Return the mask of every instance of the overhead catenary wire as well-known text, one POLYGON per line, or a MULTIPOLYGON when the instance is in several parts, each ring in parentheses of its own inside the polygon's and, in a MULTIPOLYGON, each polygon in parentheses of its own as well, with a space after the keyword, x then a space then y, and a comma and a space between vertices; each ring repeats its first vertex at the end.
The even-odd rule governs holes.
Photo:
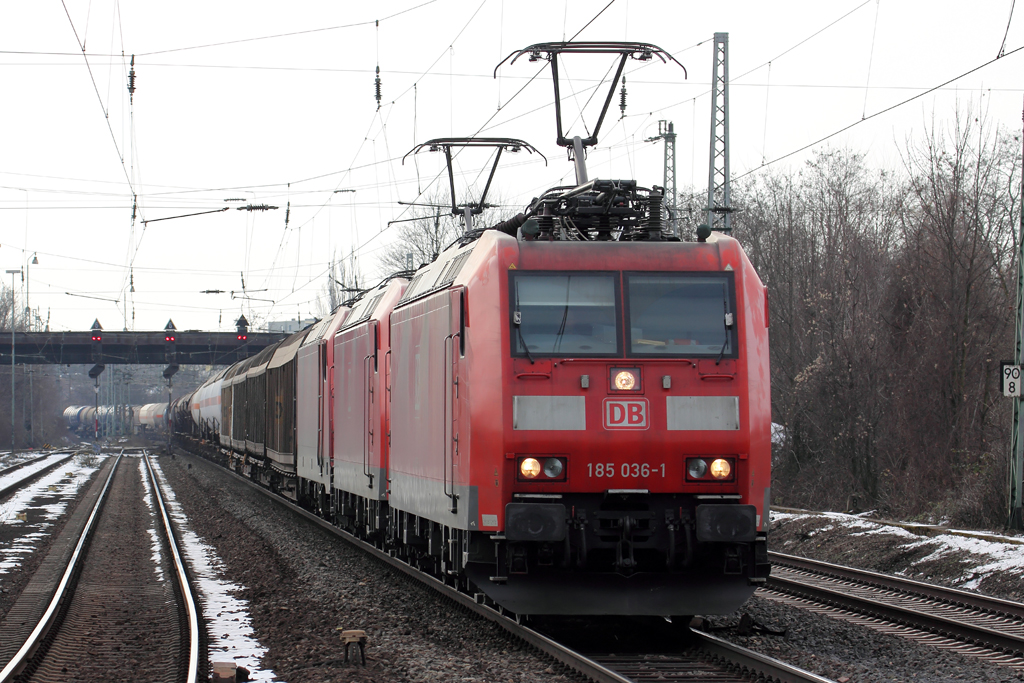
MULTIPOLYGON (((402 218, 410 207, 406 207, 406 209, 399 213, 392 222, 380 230, 373 236, 359 246, 358 250, 360 251, 366 247, 398 220, 402 218)), ((570 42, 574 40, 602 14, 613 4, 615 0, 610 0, 610 2, 606 5, 589 21, 570 38, 570 42)), ((542 66, 532 78, 509 99, 509 102, 514 99, 528 87, 544 69, 542 66)), ((500 105, 495 112, 485 121, 471 137, 479 135, 501 110, 500 105)), ((459 32, 451 44, 453 44, 466 29, 473 20, 482 7, 482 3, 459 32)), ((440 177, 442 173, 439 173, 424 191, 433 185, 440 177)), ((424 192, 420 192, 415 199, 418 199, 424 192)), ((434 64, 441 58, 439 57, 434 64)), ((457 152, 455 156, 459 156, 457 152)))
POLYGON ((416 10, 434 3, 439 0, 429 0, 379 19, 340 25, 262 36, 190 46, 166 49, 144 53, 140 53, 140 56, 148 56, 230 45, 283 38, 371 25, 376 22, 388 20, 416 10))
MULTIPOLYGON (((455 43, 473 21, 486 2, 485 0, 481 3, 463 26, 455 36, 449 43, 449 47, 455 43)), ((351 168, 344 171, 337 172, 326 174, 320 176, 294 181, 296 184, 340 173, 348 173, 352 170, 351 168)), ((421 73, 420 78, 427 73, 429 73, 440 60, 448 50, 446 49, 437 57, 425 71, 421 73)), ((412 88, 412 85, 392 101, 392 104, 406 95, 412 88)), ((362 142, 356 153, 357 157, 366 141, 369 134, 369 129, 366 136, 365 134, 362 142)), ((328 204, 330 198, 329 194, 328 200, 323 203, 314 215, 314 216, 328 204)), ((377 163, 375 156, 374 164, 369 165, 375 168, 377 163)), ((338 187, 340 187, 343 179, 339 181, 338 187)), ((370 128, 372 129, 374 123, 371 123, 370 128)), ((418 82, 418 78, 414 83, 418 82)))
POLYGON ((734 181, 760 171, 769 166, 820 144, 861 124, 878 117, 907 104, 976 72, 1003 58, 1024 50, 1024 45, 1006 53, 1001 57, 997 57, 949 79, 938 85, 923 91, 861 119, 853 122, 818 139, 771 160, 738 176, 733 176, 734 181))
MULTIPOLYGON (((601 154, 600 163, 606 163, 610 165, 617 159, 619 164, 623 159, 629 161, 631 169, 634 163, 634 156, 639 161, 641 152, 630 147, 635 144, 634 136, 631 132, 635 125, 637 120, 645 118, 639 114, 646 114, 649 118, 650 114, 646 112, 634 112, 635 118, 626 121, 624 125, 621 133, 607 138, 608 142, 613 144, 601 146, 608 149, 608 155, 601 154), (619 154, 619 150, 615 147, 620 147, 625 150, 625 154, 619 154), (604 160, 607 156, 607 162, 604 160)), ((301 188, 292 188, 296 195, 293 199, 294 208, 296 209, 296 221, 291 223, 288 227, 290 232, 291 228, 296 228, 296 234, 291 236, 291 241, 287 242, 285 260, 290 267, 295 261, 294 256, 290 251, 295 248, 295 241, 298 230, 297 226, 307 220, 313 221, 315 219, 310 217, 309 207, 316 204, 315 200, 316 195, 312 193, 316 190, 308 190, 312 186, 323 186, 334 183, 341 176, 335 175, 330 177, 327 181, 318 183, 314 181, 301 188), (309 194, 300 194, 300 191, 309 191, 309 194)), ((401 175, 397 167, 393 165, 393 159, 390 159, 390 153, 386 155, 387 159, 382 153, 386 147, 380 147, 377 151, 376 158, 371 166, 375 166, 379 168, 380 163, 389 165, 386 169, 382 169, 377 182, 362 182, 368 174, 362 174, 346 169, 340 169, 339 172, 343 173, 348 172, 346 179, 359 180, 359 186, 376 187, 380 187, 380 183, 385 182, 390 182, 395 175, 401 175)), ((367 212, 363 207, 370 206, 378 207, 379 211, 386 216, 390 213, 388 200, 385 189, 381 188, 381 194, 380 201, 372 202, 358 201, 360 203, 352 202, 351 207, 359 206, 358 213, 364 218, 363 225, 363 230, 360 236, 365 239, 375 232, 380 226, 372 225, 374 219, 371 212, 367 212)), ((253 247, 253 260, 249 265, 253 267, 262 266, 266 263, 263 259, 261 252, 269 251, 267 247, 272 247, 273 236, 267 237, 266 224, 262 223, 257 225, 256 234, 257 234, 255 247, 253 247)), ((778 114, 780 103, 778 92, 782 92, 783 98, 792 94, 784 90, 782 91, 776 90, 777 97, 775 101, 770 101, 777 106, 773 109, 768 108, 769 99, 766 92, 765 121, 765 125, 762 146, 762 157, 761 161, 765 161, 772 157, 766 153, 766 141, 768 129, 768 118, 769 112, 778 114)), ((210 208, 216 208, 208 203, 217 199, 203 197, 201 193, 191 194, 191 190, 183 190, 183 194, 184 200, 179 203, 183 205, 196 204, 199 208, 203 207, 205 201, 205 206, 210 206, 210 208)), ((376 141, 385 145, 390 142, 395 142, 400 139, 404 139, 407 130, 403 122, 399 122, 397 125, 401 126, 401 129, 397 128, 383 133, 384 137, 376 136, 376 141), (391 139, 387 140, 389 136, 391 139)), ((420 177, 417 175, 415 190, 408 189, 413 185, 404 178, 400 182, 406 183, 401 187, 395 188, 395 191, 400 198, 404 198, 407 193, 418 192, 422 191, 426 180, 427 176, 420 177)), ((437 83, 436 79, 437 73, 426 74, 425 80, 419 82, 420 86, 426 83, 425 87, 428 88, 421 93, 417 94, 424 94, 424 102, 426 103, 429 96, 434 95, 430 91, 430 85, 437 83)), ((771 73, 771 64, 768 67, 768 91, 770 92, 772 86, 776 85, 775 81, 781 81, 778 87, 787 87, 782 81, 785 77, 780 78, 781 74, 776 67, 775 74, 771 73)), ((302 171, 311 170, 318 171, 322 169, 311 168, 313 169, 298 167, 298 174, 294 168, 280 175, 282 175, 290 179, 295 178, 302 174, 302 171)), ((104 22, 98 21, 93 28, 93 34, 88 37, 93 41, 94 47, 101 47, 104 41, 95 34, 97 29, 104 22)), ((339 234, 342 234, 342 239, 351 234, 351 229, 347 221, 343 222, 335 221, 339 230, 339 234)), ((773 148, 773 153, 776 154, 786 150, 778 146, 779 131, 773 130, 773 148)), ((390 84, 392 84, 392 88, 397 89, 408 81, 388 78, 390 84)), ((136 188, 145 193, 149 188, 140 186, 138 179, 133 173, 132 178, 136 188)), ((103 89, 103 85, 101 81, 103 76, 102 68, 98 68, 96 75, 98 84, 99 82, 101 93, 103 89)), ((276 194, 280 194, 280 189, 282 186, 277 184, 268 187, 270 192, 276 194)), ((158 231, 151 234, 146 237, 148 246, 152 246, 153 238, 162 231, 158 231)), ((393 123, 399 120, 399 117, 403 112, 392 109, 394 116, 391 120, 393 123)), ((142 253, 139 259, 139 263, 151 261, 151 259, 146 258, 148 249, 142 253)), ((311 242, 308 238, 308 231, 306 232, 307 242, 302 244, 304 251, 308 251, 311 242)), ((33 210, 38 206, 45 206, 51 202, 45 201, 41 202, 43 203, 33 202, 33 210)), ((523 106, 517 107, 514 111, 511 106, 506 109, 506 113, 518 112, 523 106)), ((152 215, 153 211, 152 205, 154 204, 152 197, 150 197, 149 204, 150 206, 148 215, 152 215)), ((265 199, 265 191, 255 190, 260 193, 259 197, 260 201, 265 199)), ((372 245, 362 250, 361 253, 369 253, 374 246, 372 245)), ((360 162, 364 161, 366 157, 365 153, 366 151, 365 146, 363 149, 364 155, 357 160, 360 162)), ((778 121, 772 120, 771 128, 778 128, 778 121)), ((516 89, 524 81, 514 81, 516 89)), ((506 73, 503 75, 513 78, 517 78, 514 74, 506 73)), ((496 13, 497 7, 492 7, 491 17, 496 13)), ((577 85, 583 81, 583 79, 576 79, 573 83, 577 85)), ((390 240, 378 238, 376 244, 390 240)), ((144 66, 144 75, 148 73, 149 65, 144 66)), ((504 118, 502 114, 498 114, 494 121, 504 118)), ((148 86, 151 82, 148 77, 143 83, 148 86)), ((421 128, 425 128, 425 120, 419 122, 421 128)), ((472 27, 474 34, 480 28, 477 26, 472 27)), ((323 193, 328 191, 326 187, 322 189, 316 188, 323 193)), ((414 84, 414 102, 417 95, 416 89, 414 84)), ((504 86, 506 95, 510 93, 507 86, 504 86)), ((195 184, 200 185, 204 184, 202 180, 198 180, 195 184)), ((860 17, 866 21, 866 16, 863 12, 860 17)), ((408 112, 408 100, 405 104, 405 111, 408 112)), ((273 272, 283 272, 282 268, 278 268, 273 272)), ((462 166, 468 169, 469 163, 462 164, 462 166)), ((239 180, 248 181, 250 178, 238 178, 239 180)), ((172 198, 168 201, 171 203, 178 203, 172 198)), ((465 54, 465 50, 463 47, 461 50, 463 57, 465 54)), ((392 72, 390 68, 387 68, 389 76, 392 72)), ((162 214, 170 213, 170 211, 161 211, 162 214)), ((169 224, 156 224, 154 228, 158 225, 167 226, 169 224)), ((873 80, 879 80, 876 73, 873 80)), ((116 127, 117 121, 110 122, 116 127)), ((590 11, 596 11, 599 7, 595 7, 590 11)), ((94 69, 98 67, 94 61, 93 65, 94 69)), ((364 77, 363 81, 364 85, 368 79, 364 77)), ((333 158, 336 160, 341 155, 337 155, 333 158)), ((460 83, 460 87, 464 87, 465 83, 460 83)), ((372 190, 366 194, 368 196, 372 194, 372 190)), ((276 227, 281 225, 273 221, 276 227)), ((54 197, 43 197, 44 200, 54 197)), ((276 264, 283 267, 280 261, 276 264)), ((882 43, 884 43, 884 36, 885 34, 883 30, 883 39, 882 43)), ((756 77, 752 80, 762 80, 756 77)), ((580 96, 581 101, 586 96, 580 96)), ((126 149, 122 143, 121 149, 126 149)), ((149 166, 152 166, 152 160, 150 160, 149 166)), ((855 109, 855 105, 853 105, 850 109, 855 109)), ((261 178, 251 178, 257 180, 261 180, 261 178)), ((209 185, 216 184, 216 180, 209 185)), ((517 192, 520 185, 516 185, 517 192)), ((466 8, 471 11, 473 7, 466 8)), ((456 25, 450 28, 458 28, 456 25)), ((359 166, 367 166, 360 163, 359 166)), ((852 114, 855 112, 851 111, 848 113, 852 114)), ((604 22, 606 27, 608 22, 604 22)), ((637 78, 638 83, 641 78, 637 78)), ((361 199, 362 195, 357 196, 361 199)), ((465 161, 469 158, 462 159, 465 161)), ((474 165, 473 172, 476 168, 474 165)), ((122 93, 122 97, 126 93, 122 93)), ((140 140, 142 136, 140 132, 140 140)), ((322 233, 322 229, 318 234, 322 233)), ((631 82, 633 77, 630 77, 631 82)), ((597 160, 596 155, 594 160, 597 160)), ((331 167, 327 166, 328 170, 331 167)), ((365 93, 366 90, 361 91, 365 93)), ((152 168, 150 172, 152 175, 152 168)), ((407 171, 412 169, 405 169, 407 171)), ((405 175, 412 175, 407 173, 405 175)), ((306 274, 302 273, 300 276, 306 274)), ((870 81, 867 85, 870 85, 870 81)), ((333 152, 332 148, 330 151, 333 152)), ((813 96, 809 94, 808 96, 813 96)), ((116 104, 114 108, 116 109, 116 104)), ((620 7, 621 10, 621 2, 620 7)), ((126 154, 127 157, 127 149, 126 154)))
MULTIPOLYGON (((735 87, 736 82, 778 60, 846 19, 871 2, 873 0, 866 0, 829 23, 768 60, 738 75, 730 76, 730 87, 735 87)), ((653 110, 652 113, 659 113, 673 108, 691 100, 691 97, 653 110)), ((702 97, 710 95, 710 88, 696 97, 702 97)), ((644 64, 635 70, 640 70, 650 64, 644 64)), ((708 41, 701 41, 700 45, 708 41)))
POLYGON ((119 161, 132 194, 135 194, 132 179, 124 162, 124 158, 119 147, 113 130, 109 121, 109 113, 104 105, 90 64, 85 49, 84 45, 80 40, 73 21, 67 8, 65 0, 61 0, 77 43, 82 51, 82 56, 84 60, 92 83, 100 105, 103 112, 105 121, 113 143, 118 156, 119 161))
MULTIPOLYGON (((80 39, 69 11, 64 0, 62 0, 62 5, 82 54, 92 84, 98 100, 120 164, 133 198, 132 215, 132 227, 138 214, 137 195, 134 185, 133 175, 134 171, 134 140, 129 151, 129 164, 133 167, 131 172, 126 166, 122 151, 110 122, 109 111, 109 105, 105 106, 96 81, 86 50, 85 38, 80 39)), ((130 275, 130 269, 135 256, 129 256, 122 282, 121 292, 126 288, 130 275)), ((136 254, 138 245, 134 243, 133 229, 129 241, 129 249, 135 248, 136 254)), ((122 311, 125 319, 125 327, 127 330, 127 309, 122 310, 118 303, 118 309, 122 311)), ((115 16, 119 16, 119 6, 115 4, 115 16)), ((109 81, 108 83, 108 101, 109 99, 109 81)))
MULTIPOLYGON (((862 118, 866 117, 866 112, 873 58, 876 38, 877 34, 878 18, 880 11, 880 0, 876 0, 876 9, 872 34, 865 85, 864 101, 862 113, 862 118)), ((770 65, 769 72, 770 74, 770 65)))
MULTIPOLYGON (((246 262, 248 263, 250 255, 251 255, 253 246, 253 236, 252 232, 253 226, 251 223, 247 226, 247 230, 245 231, 246 237, 246 256, 247 254, 246 262)), ((312 221, 315 221, 315 215, 309 219, 312 221)), ((298 230, 301 230, 302 225, 298 226, 298 230)), ((130 242, 134 242, 134 240, 130 240, 130 242)), ((390 153, 387 155, 390 156, 390 153)), ((379 185, 379 181, 377 184, 379 185)))
MULTIPOLYGON (((144 194, 151 196, 199 192, 214 192, 238 190, 247 190, 287 186, 285 181, 256 185, 192 188, 179 187, 163 192, 146 191, 144 194)), ((863 89, 863 85, 827 84, 769 83, 749 83, 745 85, 764 88, 766 84, 776 88, 858 89, 863 89)), ((0 171, 0 174, 7 174, 19 176, 68 180, 75 182, 117 184, 123 181, 113 181, 26 173, 22 172, 14 173, 0 171)), ((340 174, 345 174, 370 167, 373 163, 352 166, 328 173, 301 179, 292 182, 305 182, 340 174)), ((102 197, 105 193, 77 191, 69 189, 29 188, 34 191, 54 193, 75 194, 90 194, 102 197)), ((901 85, 892 86, 871 86, 870 90, 920 90, 923 86, 901 85)), ((1022 88, 988 88, 993 92, 1011 93, 1024 91, 1022 88)), ((523 116, 540 111, 544 107, 539 107, 495 125, 502 125, 523 116)), ((382 159, 376 163, 391 163, 391 159, 382 159)), ((155 187, 175 187, 173 186, 151 186, 155 187)), ((733 84, 741 88, 743 84, 733 84)), ((120 196, 109 193, 107 196, 120 196)), ((320 192, 320 190, 313 190, 309 192, 320 192)), ((218 198, 209 201, 220 201, 218 198)), ((41 208, 33 206, 31 209, 41 208)))
MULTIPOLYGON (((371 165, 375 166, 379 164, 379 163, 383 163, 387 161, 387 160, 376 159, 374 164, 371 165)), ((360 245, 360 251, 365 251, 365 245, 360 245)), ((251 244, 247 248, 247 252, 251 251, 251 244)), ((374 184, 379 187, 380 183, 378 178, 378 182, 374 184)), ((378 206, 381 206, 383 204, 378 203, 378 206)), ((385 143, 386 141, 386 134, 385 136, 385 143)), ((421 187, 417 189, 422 189, 421 187)), ((388 156, 390 157, 390 153, 388 156)))

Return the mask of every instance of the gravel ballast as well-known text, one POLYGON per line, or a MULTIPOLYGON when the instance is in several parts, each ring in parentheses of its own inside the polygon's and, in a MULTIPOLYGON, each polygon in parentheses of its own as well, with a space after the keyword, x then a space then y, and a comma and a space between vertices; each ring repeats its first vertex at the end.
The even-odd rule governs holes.
POLYGON ((1017 671, 896 636, 886 635, 872 629, 783 604, 755 595, 738 613, 724 617, 710 617, 713 625, 737 624, 743 612, 749 614, 756 622, 774 630, 786 630, 785 636, 761 635, 738 636, 735 629, 714 633, 726 640, 834 680, 852 683, 904 683, 908 681, 925 681, 929 683, 964 682, 989 683, 1024 680, 1024 675, 1017 671))
MULTIPOLYGON (((470 613, 310 523, 301 521, 292 513, 209 464, 192 457, 161 458, 161 466, 196 534, 216 549, 234 581, 243 586, 238 597, 249 601, 256 636, 268 650, 263 666, 288 683, 318 682, 421 681, 504 682, 574 680, 562 673, 553 661, 511 638, 503 629, 470 613), (336 629, 364 629, 368 637, 365 666, 344 662, 344 646, 336 629)), ((350 646, 350 660, 359 654, 350 646)))

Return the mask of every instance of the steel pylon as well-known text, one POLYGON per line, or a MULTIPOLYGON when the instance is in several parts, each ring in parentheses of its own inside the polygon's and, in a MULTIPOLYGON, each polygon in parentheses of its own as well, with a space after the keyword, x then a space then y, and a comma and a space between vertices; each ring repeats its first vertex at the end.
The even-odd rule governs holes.
POLYGON ((728 33, 715 33, 711 98, 711 125, 708 194, 708 204, 707 223, 710 228, 727 234, 731 232, 731 212, 729 182, 730 177, 729 154, 729 122, 728 111, 729 107, 728 82, 728 33))

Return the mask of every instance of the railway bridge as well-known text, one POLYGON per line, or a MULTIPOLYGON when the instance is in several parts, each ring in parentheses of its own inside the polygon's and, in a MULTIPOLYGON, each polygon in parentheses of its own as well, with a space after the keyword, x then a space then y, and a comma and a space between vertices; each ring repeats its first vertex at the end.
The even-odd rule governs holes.
POLYGON ((208 332, 197 330, 178 331, 170 319, 162 331, 105 331, 97 319, 88 331, 40 332, 0 332, 0 365, 23 364, 27 365, 50 364, 99 364, 228 365, 252 356, 287 336, 284 332, 248 332, 248 321, 240 317, 235 332, 208 332))
POLYGON ((163 331, 105 331, 97 320, 89 331, 39 332, 0 332, 0 365, 93 364, 88 376, 96 380, 108 364, 165 364, 164 377, 170 379, 181 365, 229 365, 255 355, 288 335, 282 332, 249 332, 244 317, 239 319, 236 332, 208 332, 196 330, 178 331, 170 320, 163 331))

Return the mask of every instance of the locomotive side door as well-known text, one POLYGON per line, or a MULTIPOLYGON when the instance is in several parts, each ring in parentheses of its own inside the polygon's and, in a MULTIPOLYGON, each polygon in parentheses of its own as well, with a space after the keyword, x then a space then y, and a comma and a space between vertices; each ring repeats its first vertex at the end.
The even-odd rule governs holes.
POLYGON ((363 456, 363 473, 367 480, 367 488, 374 489, 374 482, 378 477, 378 471, 380 467, 379 456, 379 450, 375 446, 375 425, 379 417, 376 396, 377 365, 378 331, 378 325, 376 321, 370 321, 367 335, 368 343, 364 349, 364 355, 362 359, 363 369, 363 379, 362 402, 364 414, 362 430, 363 456))
POLYGON ((460 416, 459 381, 460 357, 464 348, 464 316, 463 312, 464 288, 456 287, 449 290, 448 323, 448 331, 444 345, 445 424, 444 477, 444 492, 449 501, 449 511, 457 514, 459 496, 456 492, 456 483, 460 481, 459 472, 461 462, 459 448, 459 420, 460 416))

